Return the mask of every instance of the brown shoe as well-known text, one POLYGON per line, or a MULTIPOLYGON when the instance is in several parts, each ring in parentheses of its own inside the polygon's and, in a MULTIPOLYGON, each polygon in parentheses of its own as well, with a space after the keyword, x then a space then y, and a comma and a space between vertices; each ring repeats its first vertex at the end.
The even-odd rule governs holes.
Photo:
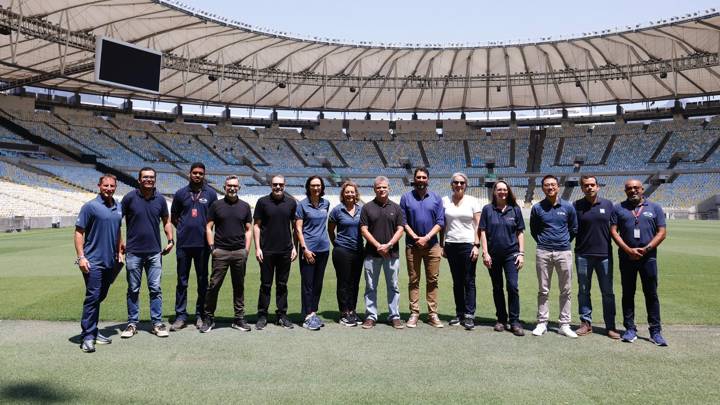
POLYGON ((500 322, 496 322, 496 323, 494 326, 493 330, 497 332, 501 332, 505 331, 505 326, 504 324, 500 322))
POLYGON ((362 324, 362 328, 365 329, 371 329, 375 326, 376 322, 376 321, 371 318, 366 318, 366 319, 362 324))
POLYGON ((396 329, 403 329, 404 327, 403 323, 400 318, 395 318, 390 321, 391 326, 396 329))
POLYGON ((515 324, 511 326, 511 332, 516 336, 524 336, 525 334, 524 330, 521 325, 515 324))
POLYGON ((411 314, 406 323, 406 326, 409 328, 414 328, 416 327, 419 320, 419 315, 414 313, 412 314, 411 314))
POLYGON ((620 333, 613 329, 608 329, 607 332, 607 336, 612 339, 615 340, 617 340, 621 338, 621 337, 620 333))
POLYGON ((585 336, 591 334, 592 334, 592 327, 590 323, 586 321, 582 321, 580 327, 575 330, 575 333, 579 336, 585 336))
POLYGON ((439 318, 437 314, 430 314, 428 318, 428 323, 432 326, 436 328, 443 328, 444 324, 442 322, 439 318))

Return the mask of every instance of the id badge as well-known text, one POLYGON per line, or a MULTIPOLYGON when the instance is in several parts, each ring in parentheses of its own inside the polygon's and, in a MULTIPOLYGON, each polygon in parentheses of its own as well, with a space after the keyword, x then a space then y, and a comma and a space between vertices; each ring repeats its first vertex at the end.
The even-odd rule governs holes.
POLYGON ((634 230, 634 234, 633 234, 635 239, 640 239, 640 230, 639 228, 635 228, 634 230))
POLYGON ((194 218, 198 216, 198 210, 196 208, 192 208, 191 212, 191 216, 194 218))

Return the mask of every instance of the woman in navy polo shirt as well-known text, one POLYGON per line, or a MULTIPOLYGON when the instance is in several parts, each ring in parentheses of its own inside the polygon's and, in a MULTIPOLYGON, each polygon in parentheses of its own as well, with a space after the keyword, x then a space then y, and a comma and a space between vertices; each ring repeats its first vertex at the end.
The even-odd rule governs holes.
POLYGON ((504 331, 509 320, 511 332, 517 336, 524 336, 524 331, 519 319, 520 306, 518 288, 518 273, 524 263, 524 244, 523 233, 525 226, 521 210, 510 187, 507 182, 501 180, 494 183, 492 203, 483 207, 479 228, 482 250, 483 263, 489 270, 493 288, 493 297, 496 309, 497 322, 493 330, 500 332, 504 331), (506 309, 503 288, 503 272, 506 278, 508 299, 508 308, 506 309))
POLYGON ((329 216, 328 231, 329 238, 333 245, 332 259, 337 278, 337 296, 338 304, 341 315, 340 323, 345 326, 353 327, 362 323, 356 312, 360 278, 362 274, 363 258, 363 242, 359 230, 360 216, 362 207, 358 202, 360 197, 357 184, 351 181, 346 181, 341 186, 340 197, 341 203, 334 207, 329 216))
POLYGON ((296 211, 296 232, 300 247, 301 254, 300 261, 302 312, 305 317, 303 327, 310 330, 319 330, 324 324, 317 315, 318 307, 322 288, 325 269, 328 261, 330 244, 327 232, 327 222, 330 206, 328 201, 323 198, 325 187, 323 179, 318 176, 310 176, 305 183, 306 198, 298 203, 296 211))

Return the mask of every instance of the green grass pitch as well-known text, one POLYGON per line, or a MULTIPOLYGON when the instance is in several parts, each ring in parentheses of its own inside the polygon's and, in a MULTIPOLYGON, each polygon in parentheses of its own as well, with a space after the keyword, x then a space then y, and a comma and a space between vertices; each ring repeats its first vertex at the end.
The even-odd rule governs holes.
MULTIPOLYGON (((669 347, 657 348, 644 339, 648 333, 641 325, 640 338, 634 345, 612 341, 598 334, 571 340, 551 332, 541 338, 492 332, 494 313, 489 276, 483 266, 477 268, 477 318, 485 323, 470 333, 457 328, 434 329, 422 323, 417 329, 396 331, 382 324, 370 331, 336 325, 335 275, 331 265, 327 269, 319 312, 328 325, 317 333, 297 328, 289 331, 272 326, 265 330, 240 333, 224 325, 204 336, 191 327, 160 340, 148 333, 146 321, 135 338, 121 341, 117 335, 126 317, 124 271, 115 283, 102 307, 102 328, 115 339, 111 346, 98 346, 97 354, 85 355, 77 347, 78 324, 84 289, 77 267, 73 265, 72 229, 39 230, 0 236, 0 356, 4 364, 0 379, 0 403, 55 402, 88 403, 130 403, 242 402, 415 403, 419 402, 466 403, 490 402, 587 403, 627 402, 632 403, 714 403, 720 391, 716 382, 720 374, 720 293, 720 271, 717 265, 720 254, 720 222, 671 221, 668 225, 668 238, 659 250, 661 312, 669 347)), ((534 268, 534 242, 527 236, 527 261, 520 278, 521 318, 528 329, 534 324, 537 284, 534 268)), ((164 316, 171 319, 174 314, 175 256, 166 256, 163 268, 164 316)), ((246 280, 246 311, 251 322, 255 317, 259 279, 258 264, 250 259, 246 280)), ((446 322, 454 313, 449 267, 444 260, 440 280, 440 314, 446 322)), ((299 323, 299 265, 293 263, 288 296, 291 318, 299 323)), ((217 317, 227 322, 232 318, 231 287, 228 279, 220 295, 217 317)), ((407 318, 407 274, 403 259, 401 271, 401 313, 407 318)), ((599 290, 593 285, 594 325, 603 327, 599 290)), ((615 288, 618 310, 617 323, 621 328, 620 281, 616 263, 615 288)), ((140 319, 149 319, 147 291, 143 282, 140 319)), ((637 322, 646 321, 641 291, 636 296, 637 322)), ((551 320, 557 317, 557 285, 552 283, 551 320)), ((576 283, 573 279, 573 325, 577 322, 576 283)), ((194 282, 191 277, 190 302, 194 302, 194 282)), ((378 296, 384 298, 384 282, 378 296)))

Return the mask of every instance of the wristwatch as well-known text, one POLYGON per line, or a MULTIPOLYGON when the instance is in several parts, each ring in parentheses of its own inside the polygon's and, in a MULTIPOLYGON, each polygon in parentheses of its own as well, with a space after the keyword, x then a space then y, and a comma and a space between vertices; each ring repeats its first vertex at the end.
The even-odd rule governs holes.
POLYGON ((473 246, 477 248, 480 248, 481 247, 481 243, 474 243, 473 246))
POLYGON ((75 261, 74 263, 75 265, 79 265, 79 263, 81 259, 85 259, 85 258, 84 254, 83 256, 78 256, 75 261))

